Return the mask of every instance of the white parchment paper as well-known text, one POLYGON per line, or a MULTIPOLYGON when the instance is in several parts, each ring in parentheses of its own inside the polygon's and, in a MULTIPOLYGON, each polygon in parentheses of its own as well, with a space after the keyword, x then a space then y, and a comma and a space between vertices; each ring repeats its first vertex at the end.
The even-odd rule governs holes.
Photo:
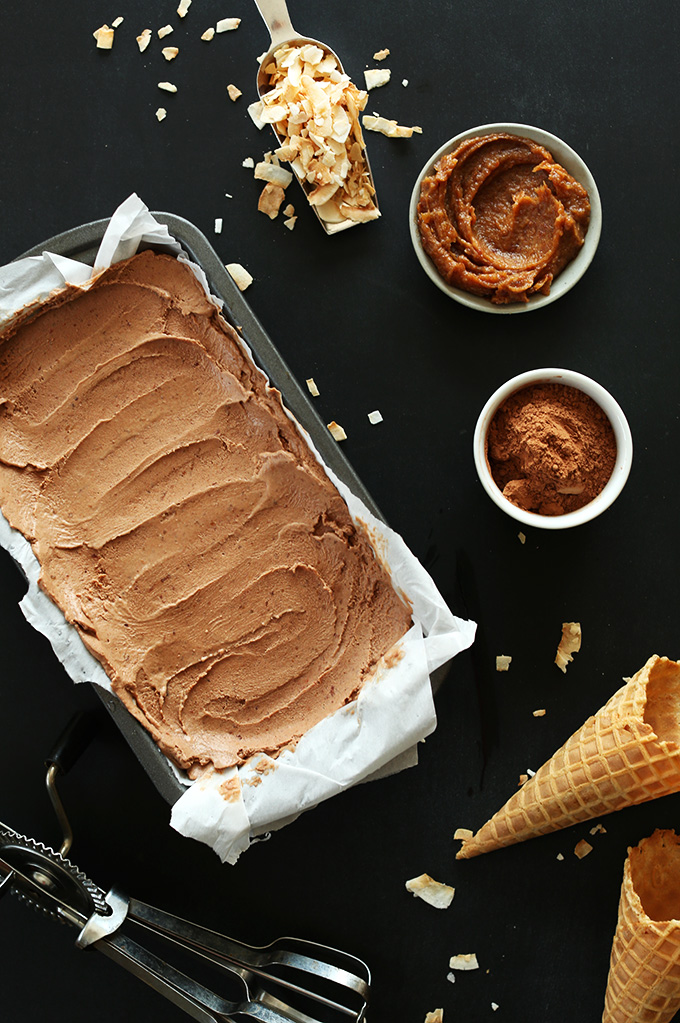
MULTIPOLYGON (((347 503, 355 522, 367 530, 377 553, 389 569, 395 586, 406 595, 413 609, 413 626, 399 642, 398 656, 390 656, 362 688, 357 699, 309 730, 292 750, 283 750, 275 760, 261 754, 239 768, 206 772, 194 782, 175 768, 187 789, 171 809, 171 825, 182 834, 209 844, 224 862, 234 863, 254 838, 288 824, 307 809, 357 783, 416 763, 416 746, 437 727, 429 674, 473 643, 475 624, 453 616, 428 574, 396 533, 377 520, 361 501, 326 467, 305 431, 300 429, 347 503)), ((0 327, 26 307, 71 284, 86 288, 101 270, 134 254, 141 245, 157 245, 188 263, 208 292, 206 277, 136 195, 131 195, 113 214, 92 267, 50 252, 0 267, 0 327)), ((112 689, 102 666, 85 647, 78 634, 38 585, 40 567, 29 543, 0 514, 0 541, 22 568, 29 586, 20 606, 28 621, 49 639, 60 661, 75 682, 89 681, 112 689)), ((211 296, 220 309, 223 303, 211 296)))

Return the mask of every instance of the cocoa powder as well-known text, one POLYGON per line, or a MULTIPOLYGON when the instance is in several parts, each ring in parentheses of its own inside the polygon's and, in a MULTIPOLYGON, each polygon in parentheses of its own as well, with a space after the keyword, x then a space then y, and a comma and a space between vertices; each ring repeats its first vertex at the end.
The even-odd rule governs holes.
POLYGON ((591 397, 574 387, 558 383, 533 384, 512 394, 495 413, 487 433, 487 460, 494 480, 507 499, 520 508, 544 515, 561 515, 575 510, 588 503, 600 493, 612 474, 617 454, 616 440, 610 421, 602 409, 591 397))

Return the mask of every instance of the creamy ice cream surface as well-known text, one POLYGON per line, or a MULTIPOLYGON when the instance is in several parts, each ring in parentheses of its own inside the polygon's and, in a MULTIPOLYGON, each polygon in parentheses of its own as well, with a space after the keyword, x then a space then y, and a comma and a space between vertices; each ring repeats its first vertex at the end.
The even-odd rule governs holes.
POLYGON ((189 268, 174 258, 146 251, 101 273, 87 289, 69 288, 0 335, 0 507, 10 523, 29 539, 41 566, 41 584, 104 667, 117 694, 170 758, 189 771, 210 763, 219 768, 241 763, 258 750, 274 754, 353 698, 381 658, 408 629, 411 617, 363 532, 355 527, 344 502, 282 406, 279 393, 268 385, 189 268))

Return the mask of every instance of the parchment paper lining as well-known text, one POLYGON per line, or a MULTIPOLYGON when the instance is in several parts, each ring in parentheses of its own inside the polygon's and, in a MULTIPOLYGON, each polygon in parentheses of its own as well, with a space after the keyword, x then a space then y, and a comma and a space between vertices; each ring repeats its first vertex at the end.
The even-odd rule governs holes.
MULTIPOLYGON (((376 552, 390 572, 395 586, 405 594, 413 607, 413 626, 399 642, 401 656, 396 664, 380 665, 374 677, 363 686, 357 699, 309 730, 292 750, 283 750, 275 760, 260 754, 240 768, 206 772, 192 784, 184 773, 172 765, 187 789, 171 809, 171 824, 178 832, 209 844, 224 862, 234 863, 255 837, 284 826, 305 810, 359 782, 409 766, 417 761, 416 746, 437 727, 429 674, 472 643, 476 625, 453 616, 433 582, 399 536, 374 517, 368 509, 323 462, 307 433, 286 409, 347 504, 354 521, 368 532, 376 552)), ((113 214, 92 267, 53 253, 24 259, 0 268, 0 328, 27 307, 70 284, 86 288, 100 271, 150 245, 163 248, 188 264, 220 310, 224 304, 210 293, 205 273, 186 254, 137 196, 132 194, 113 214)), ((27 620, 49 639, 57 656, 74 682, 88 681, 112 689, 103 667, 84 646, 78 634, 38 585, 40 567, 29 543, 0 514, 0 541, 21 567, 28 581, 28 590, 20 605, 27 620)), ((241 341, 245 353, 252 359, 248 346, 241 341)))

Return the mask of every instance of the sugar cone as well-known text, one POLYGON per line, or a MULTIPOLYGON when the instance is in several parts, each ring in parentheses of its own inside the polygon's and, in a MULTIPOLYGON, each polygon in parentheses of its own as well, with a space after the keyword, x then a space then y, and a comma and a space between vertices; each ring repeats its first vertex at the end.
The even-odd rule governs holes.
POLYGON ((680 840, 673 831, 656 831, 650 838, 642 840, 629 854, 625 864, 616 931, 613 942, 602 1023, 669 1023, 680 1008, 680 918, 680 852, 680 840))
POLYGON ((603 815, 680 790, 680 663, 653 655, 642 668, 544 764, 476 834, 464 841, 456 857, 464 859, 603 815))

